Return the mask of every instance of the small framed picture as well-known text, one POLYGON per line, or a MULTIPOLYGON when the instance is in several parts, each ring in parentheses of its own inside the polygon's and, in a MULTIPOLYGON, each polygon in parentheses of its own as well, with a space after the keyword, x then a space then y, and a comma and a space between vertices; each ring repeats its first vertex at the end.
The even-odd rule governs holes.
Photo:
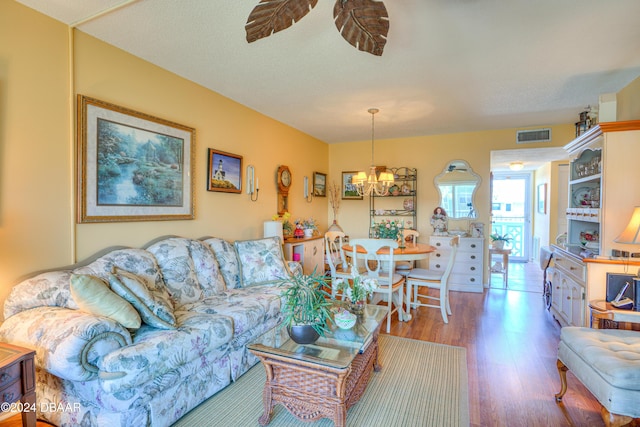
POLYGON ((318 172, 313 172, 313 195, 316 197, 326 197, 326 174, 318 172))
POLYGON ((342 171, 342 199, 349 200, 362 200, 363 196, 358 193, 356 186, 352 182, 353 178, 357 175, 358 171, 342 171))
POLYGON ((242 189, 242 156, 237 155, 209 148, 208 151, 208 179, 207 190, 217 192, 241 193, 242 189))
POLYGON ((471 228, 471 237, 481 238, 484 237, 484 224, 480 222, 474 222, 470 224, 471 228))
POLYGON ((539 184, 537 188, 538 206, 538 213, 546 214, 546 196, 547 184, 545 183, 543 184, 539 184))

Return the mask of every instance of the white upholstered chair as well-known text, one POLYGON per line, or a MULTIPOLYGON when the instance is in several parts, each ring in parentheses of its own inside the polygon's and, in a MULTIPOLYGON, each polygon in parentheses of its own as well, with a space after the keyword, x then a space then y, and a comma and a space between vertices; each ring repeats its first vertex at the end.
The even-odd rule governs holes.
POLYGON ((336 294, 335 283, 338 278, 342 278, 347 279, 351 278, 351 271, 342 247, 344 243, 345 233, 337 231, 329 231, 325 233, 325 250, 326 262, 328 265, 331 273, 332 291, 332 297, 335 298, 336 294))
POLYGON ((403 293, 405 280, 404 276, 396 273, 395 268, 393 249, 398 247, 398 242, 391 239, 355 239, 350 242, 353 249, 352 258, 354 263, 358 260, 362 260, 366 270, 365 274, 376 279, 378 283, 377 287, 374 291, 374 296, 371 301, 375 304, 382 296, 386 300, 388 305, 387 324, 386 332, 390 333, 391 315, 397 311, 399 320, 403 322, 403 293), (358 247, 364 248, 365 253, 357 253, 358 247), (389 251, 385 254, 379 254, 378 251, 386 249, 389 251))
MULTIPOLYGON (((396 264, 396 272, 405 276, 407 276, 415 264, 415 261, 397 261, 396 264)), ((417 238, 419 237, 419 233, 417 230, 409 229, 404 229, 402 233, 403 234, 402 238, 404 242, 409 241, 413 243, 417 243, 417 238)))
POLYGON ((459 243, 459 237, 455 236, 450 241, 450 255, 449 260, 444 270, 433 270, 418 268, 412 269, 406 279, 407 288, 406 299, 407 307, 416 308, 420 306, 436 308, 440 308, 444 323, 448 323, 448 315, 452 314, 449 301, 449 277, 454 264, 459 243), (419 288, 424 287, 432 289, 439 289, 438 296, 429 295, 427 292, 421 294, 419 288), (422 302, 420 298, 427 300, 426 302, 422 302), (430 303, 437 300, 438 304, 430 303))

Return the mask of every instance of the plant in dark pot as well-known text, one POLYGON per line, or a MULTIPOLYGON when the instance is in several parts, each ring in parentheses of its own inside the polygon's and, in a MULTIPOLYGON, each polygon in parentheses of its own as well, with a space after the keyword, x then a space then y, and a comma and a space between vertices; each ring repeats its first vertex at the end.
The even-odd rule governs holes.
POLYGON ((314 271, 311 275, 296 274, 282 281, 280 285, 286 288, 281 293, 283 305, 282 310, 284 317, 282 326, 286 326, 292 340, 300 344, 309 344, 314 342, 328 330, 327 323, 332 321, 330 309, 332 302, 329 295, 323 288, 325 284, 323 277, 314 271))

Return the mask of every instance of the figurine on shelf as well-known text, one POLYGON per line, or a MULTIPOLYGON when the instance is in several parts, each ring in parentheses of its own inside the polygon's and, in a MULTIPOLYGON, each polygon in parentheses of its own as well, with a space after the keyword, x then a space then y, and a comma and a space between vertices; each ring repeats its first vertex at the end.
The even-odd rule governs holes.
POLYGON ((432 215, 430 223, 434 229, 434 235, 438 236, 447 235, 447 226, 448 218, 445 210, 441 207, 437 207, 434 211, 433 215, 432 215))

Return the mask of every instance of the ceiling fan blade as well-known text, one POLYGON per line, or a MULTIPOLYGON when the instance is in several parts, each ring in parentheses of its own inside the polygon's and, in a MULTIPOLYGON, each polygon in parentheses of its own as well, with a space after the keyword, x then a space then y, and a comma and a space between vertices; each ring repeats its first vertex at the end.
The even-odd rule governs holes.
POLYGON ((358 49, 381 57, 383 52, 389 28, 389 22, 387 10, 383 2, 372 0, 337 0, 334 7, 334 18, 337 29, 345 40, 358 49))
POLYGON ((286 29, 304 17, 312 8, 316 6, 318 0, 261 0, 259 4, 253 9, 249 16, 245 26, 247 42, 251 43, 261 38, 267 37, 276 32, 286 29))

